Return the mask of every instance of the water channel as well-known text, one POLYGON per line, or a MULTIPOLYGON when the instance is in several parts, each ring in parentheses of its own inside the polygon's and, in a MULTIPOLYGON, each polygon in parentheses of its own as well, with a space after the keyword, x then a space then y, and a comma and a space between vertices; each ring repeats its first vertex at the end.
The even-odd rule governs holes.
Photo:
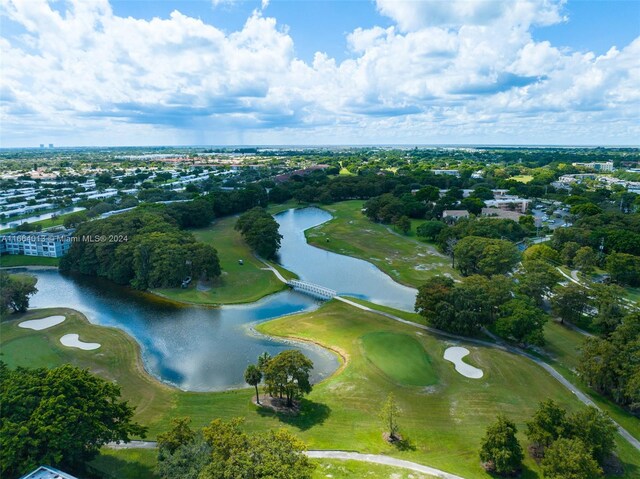
MULTIPOLYGON (((53 269, 33 272, 38 278, 38 293, 31 299, 31 306, 37 308, 62 306, 76 309, 84 313, 92 323, 120 328, 136 339, 141 346, 145 367, 154 376, 184 390, 199 391, 213 391, 245 386, 242 378, 245 367, 264 351, 274 354, 293 347, 300 349, 314 361, 314 382, 330 375, 338 366, 337 358, 329 351, 314 345, 267 338, 252 331, 251 325, 285 315, 316 309, 321 303, 308 296, 292 291, 277 293, 252 304, 211 308, 177 305, 100 279, 78 276, 62 275, 53 269)), ((369 263, 309 246, 304 238, 304 230, 329 220, 332 216, 316 207, 288 211, 276 216, 283 236, 280 258, 282 265, 297 273, 301 278, 336 290, 340 293, 359 297, 403 309, 412 309, 416 291, 399 285, 369 263)), ((89 342, 98 338, 83 338, 89 342)))

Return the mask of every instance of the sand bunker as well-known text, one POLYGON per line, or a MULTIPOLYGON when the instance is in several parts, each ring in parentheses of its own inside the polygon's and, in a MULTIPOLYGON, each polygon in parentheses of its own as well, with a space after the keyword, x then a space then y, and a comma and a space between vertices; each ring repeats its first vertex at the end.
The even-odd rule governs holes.
POLYGON ((56 315, 40 319, 24 321, 17 325, 21 328, 36 330, 43 330, 61 323, 65 320, 65 316, 60 315, 56 315))
POLYGON ((98 349, 101 345, 98 343, 89 343, 81 341, 78 334, 67 334, 60 338, 60 342, 65 346, 69 347, 73 347, 85 350, 91 350, 98 349))
POLYGON ((469 350, 463 347, 448 347, 444 353, 444 359, 453 363, 457 372, 466 377, 476 379, 482 378, 483 374, 483 371, 462 361, 462 358, 470 354, 469 350))

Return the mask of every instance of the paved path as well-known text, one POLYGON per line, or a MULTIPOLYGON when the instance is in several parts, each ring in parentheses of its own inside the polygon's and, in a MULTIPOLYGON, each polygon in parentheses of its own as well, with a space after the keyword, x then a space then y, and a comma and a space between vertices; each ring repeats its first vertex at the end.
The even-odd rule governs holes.
MULTIPOLYGON (((420 464, 383 455, 365 454, 360 453, 334 450, 309 450, 304 453, 310 458, 319 459, 353 460, 378 464, 401 468, 423 473, 429 474, 435 477, 445 479, 464 479, 464 478, 444 471, 420 464)), ((112 449, 155 449, 157 446, 157 442, 151 441, 132 441, 128 443, 108 443, 106 447, 112 449)))
POLYGON ((264 263, 266 267, 261 269, 265 270, 269 270, 272 271, 279 280, 284 283, 288 283, 288 280, 282 276, 282 275, 279 271, 264 260, 261 258, 257 258, 264 263))
MULTIPOLYGON (((357 303, 343 297, 337 296, 335 299, 351 305, 360 309, 387 317, 391 319, 420 329, 425 330, 437 335, 483 346, 495 348, 525 357, 533 361, 548 372, 552 376, 576 396, 576 398, 586 405, 600 409, 594 402, 550 365, 544 361, 516 347, 504 343, 497 337, 485 331, 497 342, 493 343, 486 341, 460 336, 445 332, 395 316, 389 313, 379 311, 357 303)), ((624 428, 614 421, 618 429, 619 434, 635 448, 640 451, 640 441, 633 436, 624 428)))
POLYGON ((456 475, 434 468, 416 463, 382 455, 366 454, 342 451, 322 450, 311 450, 306 452, 307 457, 317 459, 327 459, 352 460, 385 465, 406 469, 417 472, 425 473, 443 479, 464 479, 463 477, 456 475))

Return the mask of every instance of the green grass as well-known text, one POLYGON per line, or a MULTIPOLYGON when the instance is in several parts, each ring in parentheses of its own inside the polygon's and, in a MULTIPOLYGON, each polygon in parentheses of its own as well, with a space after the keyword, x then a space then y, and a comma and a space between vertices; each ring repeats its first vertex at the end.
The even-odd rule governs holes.
MULTIPOLYGON (((284 317, 259 325, 258 329, 266 334, 300 338, 320 343, 340 353, 345 360, 343 367, 331 377, 315 386, 313 391, 303 402, 301 414, 297 417, 283 416, 259 408, 251 403, 252 389, 212 393, 183 392, 166 387, 149 377, 142 368, 137 344, 120 330, 90 325, 81 315, 70 310, 54 309, 35 311, 22 316, 21 320, 65 313, 69 318, 60 325, 39 332, 17 328, 17 321, 2 322, 1 357, 11 365, 46 366, 70 363, 85 367, 121 385, 124 397, 137 407, 135 419, 150 427, 150 439, 168 428, 171 417, 192 416, 194 427, 205 425, 214 417, 228 418, 244 416, 246 431, 261 431, 281 427, 289 429, 307 443, 310 449, 340 449, 391 455, 453 472, 469 479, 490 477, 480 467, 477 452, 485 428, 501 412, 512 418, 521 430, 541 400, 551 398, 570 410, 581 407, 573 395, 531 361, 499 350, 464 344, 471 351, 470 360, 486 374, 480 381, 462 377, 442 356, 449 343, 411 327, 333 300, 314 312, 284 317), (403 385, 389 375, 381 373, 363 342, 381 332, 387 333, 387 338, 405 337, 416 342, 429 357, 434 377, 438 377, 438 384, 427 387, 403 385), (399 419, 400 429, 409 446, 402 451, 382 440, 382 427, 378 418, 379 407, 389 392, 394 392, 402 412, 399 419), (68 332, 79 333, 82 340, 102 343, 101 349, 89 352, 60 346, 59 337, 68 332)), ((619 440, 620 457, 626 466, 626 478, 636 477, 640 471, 640 458, 636 451, 619 440)), ((540 478, 538 466, 527 458, 523 478, 540 478)), ((145 467, 145 460, 141 455, 139 467, 145 467)), ((526 445, 525 436, 520 432, 519 439, 526 445)), ((115 463, 122 469, 130 467, 125 464, 115 463)), ((150 477, 142 471, 137 477, 150 477)))
MULTIPOLYGON (((398 282, 415 287, 423 284, 425 280, 435 275, 448 274, 457 277, 457 272, 452 269, 448 258, 441 254, 432 246, 414 238, 396 233, 388 226, 372 222, 361 213, 363 202, 358 200, 337 203, 323 207, 335 217, 328 222, 310 229, 305 232, 308 243, 334 252, 359 258, 371 262, 398 282)), ((414 221, 412 225, 412 233, 420 222, 414 221)))
MULTIPOLYGON (((152 291, 171 300, 194 304, 213 305, 254 302, 267 295, 272 294, 286 288, 264 264, 255 257, 238 232, 234 228, 237 217, 228 217, 217 220, 212 226, 192 231, 198 240, 210 244, 215 247, 218 253, 223 274, 209 285, 207 290, 199 290, 195 282, 188 288, 157 289, 152 291), (239 265, 239 260, 243 261, 243 265, 239 265)), ((278 267, 279 271, 286 272, 285 268, 278 267)), ((287 272, 290 277, 292 273, 287 272)))
POLYGON ((429 386, 437 383, 438 379, 432 366, 431 359, 422 346, 414 337, 404 334, 382 331, 377 331, 363 335, 361 340, 365 355, 369 360, 376 367, 390 379, 401 385, 414 386, 429 386))
POLYGON ((313 479, 324 479, 328 478, 337 479, 351 479, 355 478, 372 479, 436 479, 433 476, 404 469, 381 465, 349 460, 315 460, 316 468, 313 474, 313 479))
POLYGON ((52 266, 57 267, 59 264, 59 258, 44 257, 21 255, 2 255, 0 258, 0 267, 8 267, 31 266, 52 266))
MULTIPOLYGON (((113 450, 104 448, 98 458, 91 462, 91 469, 105 479, 154 479, 158 478, 154 471, 157 461, 157 450, 151 449, 137 449, 113 450)), ((352 460, 311 460, 317 466, 312 475, 312 479, 351 479, 355 478, 374 479, 433 479, 433 476, 404 469, 352 460)))
POLYGON ((511 180, 517 181, 523 183, 528 183, 533 180, 533 176, 529 175, 519 175, 511 177, 508 179, 511 180))
POLYGON ((91 470, 95 472, 104 479, 136 479, 140 478, 149 479, 156 479, 160 477, 154 473, 157 462, 157 450, 153 449, 129 449, 115 450, 103 448, 99 456, 90 463, 91 470))
POLYGON ((629 287, 625 288, 627 294, 627 298, 630 300, 640 304, 640 288, 636 288, 629 287))
POLYGON ((546 343, 543 349, 544 354, 543 358, 551 364, 565 377, 591 398, 599 407, 605 411, 617 422, 636 438, 640 438, 640 420, 629 413, 615 403, 594 391, 584 383, 575 371, 580 359, 580 348, 586 339, 584 335, 554 321, 549 321, 545 326, 545 335, 546 343))

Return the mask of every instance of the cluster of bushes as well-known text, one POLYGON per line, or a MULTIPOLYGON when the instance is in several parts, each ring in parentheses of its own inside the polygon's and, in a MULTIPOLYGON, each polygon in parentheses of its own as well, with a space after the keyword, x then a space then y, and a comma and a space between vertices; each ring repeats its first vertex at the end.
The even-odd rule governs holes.
MULTIPOLYGON (((527 422, 525 434, 531 443, 529 450, 536 460, 540 460, 544 478, 549 479, 596 479, 603 477, 603 467, 611 463, 615 449, 615 436, 617 429, 612 420, 604 413, 593 407, 584 408, 570 415, 551 399, 541 403, 531 420, 527 422)), ((495 423, 488 427, 481 446, 480 457, 486 470, 505 476, 515 475, 521 471, 524 452, 516 436, 517 430, 516 425, 501 414, 495 423)))
POLYGON ((212 246, 197 242, 191 233, 180 230, 174 219, 164 211, 164 207, 142 207, 135 210, 110 217, 103 220, 84 223, 79 226, 74 235, 77 239, 60 262, 60 270, 104 277, 120 284, 127 284, 139 289, 179 286, 186 276, 211 278, 220 275, 220 268, 216 250, 212 246))

